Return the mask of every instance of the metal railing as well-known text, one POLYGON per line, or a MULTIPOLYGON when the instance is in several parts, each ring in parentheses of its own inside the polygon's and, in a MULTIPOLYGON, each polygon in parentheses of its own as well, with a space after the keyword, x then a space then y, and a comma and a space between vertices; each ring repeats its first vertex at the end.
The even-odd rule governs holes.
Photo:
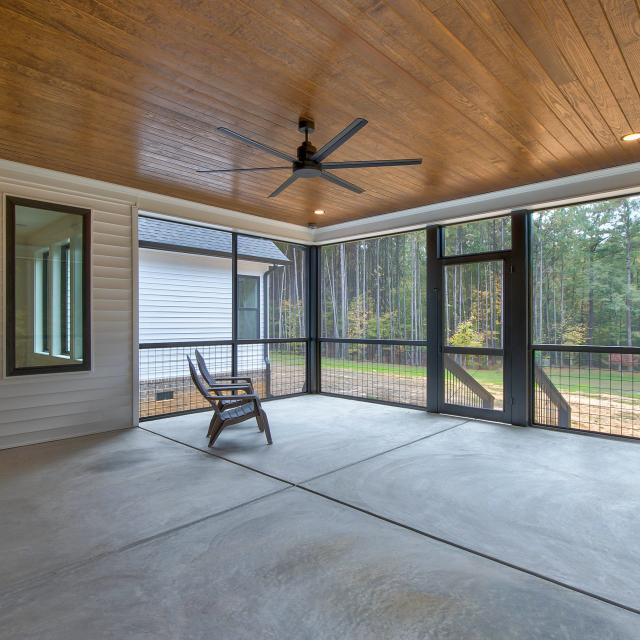
POLYGON ((541 367, 534 363, 534 403, 536 414, 536 420, 542 424, 565 428, 569 428, 571 424, 571 406, 562 395, 552 381, 541 367))
POLYGON ((573 347, 544 345, 533 347, 534 365, 533 420, 538 425, 570 428, 606 434, 640 438, 640 354, 638 349, 582 346, 573 347), (557 405, 557 410, 548 406, 553 400, 557 405), (551 394, 549 384, 555 389, 551 394), (545 388, 545 378, 548 382, 545 388))
POLYGON ((306 391, 307 370, 306 361, 307 341, 303 339, 252 342, 208 341, 151 343, 140 343, 139 348, 139 414, 141 420, 163 416, 168 416, 209 409, 209 405, 194 387, 189 374, 187 356, 194 359, 196 348, 201 352, 211 373, 216 376, 242 375, 251 377, 255 387, 263 399, 292 395, 306 391))
MULTIPOLYGON (((453 354, 443 353, 445 401, 449 404, 488 409, 494 409, 496 399, 485 387, 468 373, 461 364, 457 363, 453 354)), ((466 356, 456 356, 463 359, 466 356)))
POLYGON ((347 397, 426 408, 426 342, 321 338, 320 343, 320 392, 347 397))

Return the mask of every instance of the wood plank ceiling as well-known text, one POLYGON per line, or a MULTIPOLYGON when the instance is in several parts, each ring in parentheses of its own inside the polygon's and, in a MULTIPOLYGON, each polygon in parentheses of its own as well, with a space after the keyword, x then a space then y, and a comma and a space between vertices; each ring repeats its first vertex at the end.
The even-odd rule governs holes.
POLYGON ((0 157, 301 224, 311 221, 328 224, 640 160, 640 143, 622 143, 621 136, 640 129, 640 12, 638 0, 324 0, 146 0, 6 0, 0 3, 0 157), (303 114, 314 116, 317 127, 311 139, 318 147, 357 116, 367 117, 369 124, 329 159, 334 160, 424 157, 423 166, 340 171, 340 176, 367 189, 360 196, 319 180, 301 180, 276 199, 266 196, 289 175, 286 170, 252 174, 204 175, 195 169, 279 165, 281 161, 218 134, 215 127, 226 126, 293 154, 301 139, 296 120, 303 114), (326 209, 323 217, 312 215, 315 208, 326 209))

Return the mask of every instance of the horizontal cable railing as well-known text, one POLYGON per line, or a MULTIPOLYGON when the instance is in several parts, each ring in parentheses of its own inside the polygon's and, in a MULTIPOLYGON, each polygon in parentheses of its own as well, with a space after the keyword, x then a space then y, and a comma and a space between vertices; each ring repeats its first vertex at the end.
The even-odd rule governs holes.
POLYGON ((189 355, 195 363, 195 349, 200 350, 212 375, 219 377, 233 375, 234 349, 237 375, 250 376, 260 396, 265 399, 300 393, 306 391, 306 359, 307 341, 303 339, 286 341, 278 340, 250 343, 244 342, 235 346, 232 341, 203 341, 144 343, 139 344, 139 414, 141 419, 191 412, 211 408, 197 391, 191 381, 187 361, 189 355))
POLYGON ((422 407, 426 407, 426 368, 427 348, 425 342, 401 341, 338 339, 330 339, 322 338, 321 343, 321 392, 350 397, 422 407))
POLYGON ((597 348, 591 351, 584 346, 573 349, 566 347, 553 349, 547 345, 543 348, 534 347, 534 374, 533 417, 536 424, 547 426, 564 427, 614 435, 640 437, 640 354, 631 349, 623 348, 614 351, 610 348, 597 348))

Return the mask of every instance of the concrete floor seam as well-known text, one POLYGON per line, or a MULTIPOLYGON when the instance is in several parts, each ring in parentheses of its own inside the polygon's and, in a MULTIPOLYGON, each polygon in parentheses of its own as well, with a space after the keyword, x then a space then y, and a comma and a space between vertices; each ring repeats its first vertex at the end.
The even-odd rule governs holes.
POLYGON ((628 611, 632 613, 640 615, 640 610, 563 582, 521 566, 510 563, 499 558, 435 535, 368 510, 343 501, 305 486, 303 484, 331 474, 343 469, 351 467, 374 458, 446 432, 474 421, 469 419, 443 430, 393 448, 310 479, 294 482, 277 477, 244 464, 234 461, 212 452, 208 452, 175 439, 151 431, 140 426, 140 428, 153 434, 171 441, 196 450, 208 455, 231 462, 246 469, 260 474, 287 484, 291 487, 300 489, 378 519, 464 551, 521 572, 530 575, 608 604, 628 611))
POLYGON ((640 609, 629 606, 561 581, 490 555, 466 546, 427 532, 341 500, 302 485, 296 485, 295 488, 302 490, 359 512, 369 516, 412 532, 435 541, 439 542, 496 563, 567 589, 635 614, 640 615, 640 609))
POLYGON ((254 468, 245 464, 235 461, 209 450, 206 450, 159 433, 143 427, 138 427, 138 428, 151 434, 189 448, 200 453, 228 462, 248 470, 259 474, 274 480, 285 483, 292 487, 297 485, 293 482, 254 468))
POLYGON ((318 475, 293 484, 294 486, 298 486, 303 483, 314 481, 332 474, 349 468, 406 447, 447 432, 454 429, 474 421, 470 420, 464 420, 464 421, 443 429, 439 431, 396 446, 384 451, 372 455, 318 475))
POLYGON ((208 450, 186 443, 182 441, 141 426, 136 427, 146 432, 210 456, 227 461, 243 468, 295 487, 303 483, 313 481, 331 474, 351 467, 405 447, 412 445, 432 437, 442 434, 451 430, 475 421, 471 419, 466 419, 459 423, 443 429, 439 431, 396 446, 391 448, 318 475, 298 481, 288 480, 226 457, 212 450, 208 450))
POLYGON ((196 519, 170 528, 132 542, 117 548, 94 555, 77 562, 68 564, 38 575, 32 576, 21 582, 15 584, 4 590, 0 590, 0 598, 11 596, 33 588, 53 577, 69 574, 83 567, 106 558, 147 544, 204 522, 229 513, 294 488, 293 486, 287 486, 266 494, 196 519))

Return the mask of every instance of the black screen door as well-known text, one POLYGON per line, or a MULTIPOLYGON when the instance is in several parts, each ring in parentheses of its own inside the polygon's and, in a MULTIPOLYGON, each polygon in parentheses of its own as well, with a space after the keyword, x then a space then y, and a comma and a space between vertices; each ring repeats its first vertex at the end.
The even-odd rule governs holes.
POLYGON ((437 352, 429 367, 428 410, 491 420, 510 422, 512 412, 511 353, 510 349, 512 314, 510 307, 512 266, 511 218, 505 217, 496 219, 429 229, 428 234, 428 251, 433 257, 429 266, 430 290, 429 340, 437 345, 437 352))
POLYGON ((442 412, 506 421, 510 420, 509 364, 505 354, 505 345, 507 341, 508 275, 510 271, 510 260, 501 252, 471 259, 462 257, 441 259, 441 321, 440 338, 439 397, 442 412))

